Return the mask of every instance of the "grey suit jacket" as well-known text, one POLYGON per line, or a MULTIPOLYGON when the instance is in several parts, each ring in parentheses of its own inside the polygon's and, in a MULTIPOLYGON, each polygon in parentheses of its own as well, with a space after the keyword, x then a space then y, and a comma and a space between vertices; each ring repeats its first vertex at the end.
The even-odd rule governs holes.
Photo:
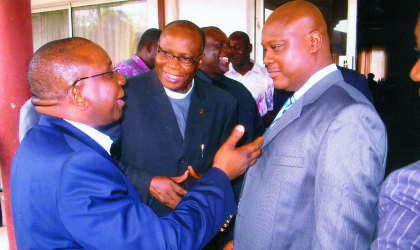
POLYGON ((264 135, 265 139, 262 155, 247 173, 240 201, 235 230, 235 250, 249 249, 368 249, 374 237, 377 214, 378 195, 384 174, 387 149, 387 137, 385 127, 373 106, 360 92, 344 82, 340 71, 334 71, 317 83, 288 109, 270 131, 264 135))

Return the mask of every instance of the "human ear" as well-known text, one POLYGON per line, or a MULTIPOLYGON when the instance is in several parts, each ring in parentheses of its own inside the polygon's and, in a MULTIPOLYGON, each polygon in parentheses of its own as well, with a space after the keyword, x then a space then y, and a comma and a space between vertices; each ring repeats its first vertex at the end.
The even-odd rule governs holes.
POLYGON ((310 35, 310 47, 311 52, 315 52, 319 50, 321 48, 322 42, 322 36, 319 31, 313 31, 310 35))
POLYGON ((88 107, 88 104, 86 100, 77 87, 71 87, 70 91, 68 91, 68 94, 71 104, 81 111, 86 111, 88 107))
POLYGON ((145 47, 146 45, 146 49, 147 53, 151 53, 152 49, 153 49, 153 45, 149 42, 147 43, 146 43, 145 47))

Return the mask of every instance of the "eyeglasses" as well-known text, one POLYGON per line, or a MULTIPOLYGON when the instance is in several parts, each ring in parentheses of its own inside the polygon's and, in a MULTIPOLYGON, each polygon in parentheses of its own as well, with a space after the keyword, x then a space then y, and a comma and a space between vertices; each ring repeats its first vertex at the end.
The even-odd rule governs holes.
POLYGON ((195 59, 187 58, 189 57, 180 56, 176 56, 174 55, 170 52, 163 50, 158 44, 158 49, 157 51, 159 55, 163 58, 168 59, 173 59, 173 57, 176 57, 180 63, 181 63, 188 66, 193 64, 198 60, 201 55, 201 54, 195 59))
POLYGON ((117 74, 117 78, 119 75, 118 70, 121 70, 119 69, 121 68, 117 67, 112 68, 115 70, 111 71, 110 71, 102 73, 95 75, 90 76, 81 78, 75 81, 72 85, 73 86, 74 86, 80 81, 86 79, 95 77, 103 75, 110 74, 116 72, 117 74))

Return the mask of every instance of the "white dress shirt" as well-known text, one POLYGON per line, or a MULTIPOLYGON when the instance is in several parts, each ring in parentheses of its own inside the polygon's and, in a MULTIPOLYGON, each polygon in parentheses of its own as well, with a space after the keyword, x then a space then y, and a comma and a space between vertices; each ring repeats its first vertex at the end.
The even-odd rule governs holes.
POLYGON ((253 68, 244 75, 242 75, 235 70, 230 63, 229 71, 225 73, 225 76, 240 82, 250 91, 256 102, 261 116, 263 116, 269 111, 273 110, 273 92, 274 90, 273 81, 270 77, 265 67, 262 67, 255 63, 254 64, 253 68))
POLYGON ((72 121, 65 119, 64 120, 68 122, 86 134, 94 140, 107 151, 107 152, 110 156, 110 149, 113 142, 110 138, 110 137, 87 125, 77 122, 72 121))

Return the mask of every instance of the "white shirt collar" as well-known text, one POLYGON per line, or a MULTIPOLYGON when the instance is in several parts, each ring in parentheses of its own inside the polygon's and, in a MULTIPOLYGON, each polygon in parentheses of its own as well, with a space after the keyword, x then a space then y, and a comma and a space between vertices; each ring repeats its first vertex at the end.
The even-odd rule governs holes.
POLYGON ((311 76, 308 80, 299 90, 294 93, 294 96, 296 99, 297 100, 302 96, 313 86, 323 78, 334 71, 338 69, 337 68, 336 64, 330 64, 317 72, 311 76))
POLYGON ((172 98, 175 99, 183 99, 187 97, 191 92, 194 86, 194 78, 191 83, 191 87, 187 92, 183 93, 181 93, 175 92, 164 87, 164 89, 167 95, 172 98))
POLYGON ((65 119, 64 120, 68 122, 86 134, 94 140, 107 151, 107 152, 110 156, 110 149, 113 142, 110 138, 110 137, 87 125, 77 122, 72 121, 65 119))
MULTIPOLYGON (((252 59, 250 60, 253 64, 253 66, 251 70, 246 73, 253 71, 251 72, 254 72, 258 74, 264 74, 264 72, 262 70, 263 66, 261 66, 257 65, 252 59)), ((229 65, 229 69, 228 73, 239 74, 240 76, 240 73, 236 71, 231 62, 229 65)))

